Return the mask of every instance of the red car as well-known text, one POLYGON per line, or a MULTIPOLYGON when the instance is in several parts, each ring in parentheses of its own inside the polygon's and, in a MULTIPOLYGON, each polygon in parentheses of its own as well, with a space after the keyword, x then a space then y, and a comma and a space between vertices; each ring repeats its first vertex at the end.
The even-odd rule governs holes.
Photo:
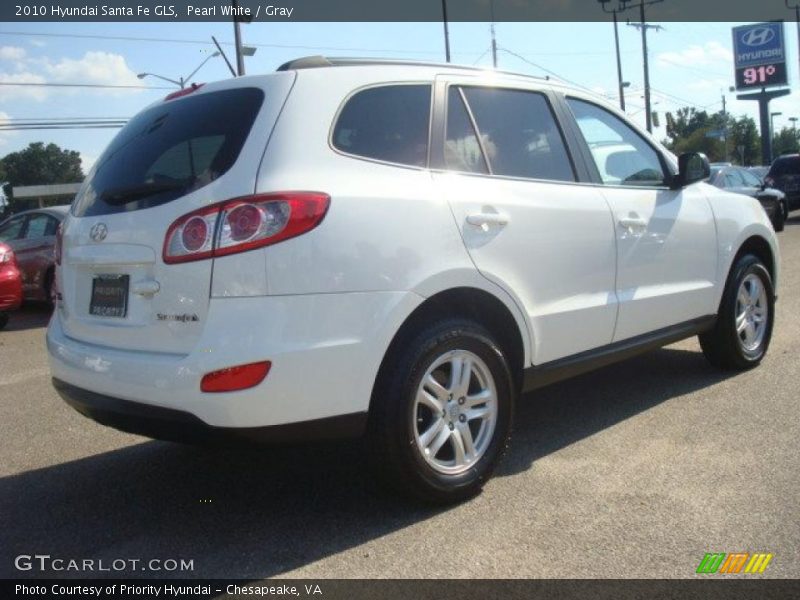
POLYGON ((22 276, 23 297, 24 301, 52 301, 54 277, 54 250, 58 226, 67 215, 70 206, 56 206, 31 210, 13 215, 0 223, 0 243, 5 243, 14 250, 22 276))
POLYGON ((22 286, 21 273, 18 266, 15 254, 9 246, 0 242, 0 330, 6 325, 9 319, 8 312, 19 307, 22 302, 22 286))

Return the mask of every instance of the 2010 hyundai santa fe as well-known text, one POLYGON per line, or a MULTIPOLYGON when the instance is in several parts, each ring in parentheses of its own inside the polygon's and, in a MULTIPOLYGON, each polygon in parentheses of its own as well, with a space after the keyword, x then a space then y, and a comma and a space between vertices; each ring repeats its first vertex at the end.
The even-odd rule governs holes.
POLYGON ((543 79, 449 66, 317 58, 294 60, 270 75, 239 78, 183 90, 149 106, 123 128, 91 170, 63 225, 57 250, 58 306, 46 334, 54 385, 68 403, 97 422, 128 431, 171 440, 227 439, 299 440, 363 435, 378 473, 407 493, 435 502, 456 501, 478 492, 506 448, 518 393, 697 334, 706 357, 716 366, 744 370, 761 362, 771 339, 779 258, 775 233, 757 200, 707 186, 708 161, 700 154, 675 158, 617 111, 580 90, 543 79))

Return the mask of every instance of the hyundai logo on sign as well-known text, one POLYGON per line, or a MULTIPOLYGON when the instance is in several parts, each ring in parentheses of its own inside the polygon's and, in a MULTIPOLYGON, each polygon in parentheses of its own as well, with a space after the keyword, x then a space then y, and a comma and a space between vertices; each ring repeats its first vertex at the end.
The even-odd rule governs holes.
POLYGON ((735 68, 772 64, 785 61, 782 22, 767 22, 737 27, 733 29, 735 68))
POLYGON ((770 42, 775 38, 775 31, 767 27, 756 27, 758 28, 750 29, 742 35, 741 42, 747 46, 754 47, 761 46, 770 42))

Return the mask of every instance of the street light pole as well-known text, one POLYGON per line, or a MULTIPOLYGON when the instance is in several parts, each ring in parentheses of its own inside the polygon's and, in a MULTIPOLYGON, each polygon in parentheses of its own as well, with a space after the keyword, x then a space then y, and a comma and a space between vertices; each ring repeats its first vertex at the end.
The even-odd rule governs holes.
POLYGON ((166 77, 157 74, 146 72, 140 73, 136 76, 140 79, 149 76, 154 77, 174 84, 183 89, 186 85, 201 68, 211 59, 220 55, 220 51, 216 51, 201 62, 199 66, 192 71, 187 77, 181 77, 177 80, 166 77))
POLYGON ((235 49, 236 53, 237 73, 239 77, 245 75, 244 59, 242 51, 242 45, 240 23, 238 16, 238 4, 237 0, 232 0, 233 13, 234 33, 235 49))
POLYGON ((772 142, 772 146, 774 147, 775 140, 774 121, 774 117, 782 115, 782 111, 770 112, 770 130, 769 134, 772 142))
POLYGON ((445 50, 446 58, 446 62, 450 63, 451 60, 450 51, 449 35, 448 24, 447 7, 446 0, 442 0, 443 25, 444 29, 445 50))
POLYGON ((613 16, 614 33, 618 81, 618 89, 620 108, 624 113, 626 109, 625 104, 621 57, 619 41, 617 9, 613 9, 610 11, 606 10, 605 6, 610 0, 598 0, 601 4, 603 11, 607 13, 611 12, 613 16))

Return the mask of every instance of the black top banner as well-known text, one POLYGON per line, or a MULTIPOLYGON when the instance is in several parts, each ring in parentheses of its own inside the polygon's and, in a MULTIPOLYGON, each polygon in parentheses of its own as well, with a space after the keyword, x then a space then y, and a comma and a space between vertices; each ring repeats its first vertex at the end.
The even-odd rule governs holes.
POLYGON ((796 19, 797 12, 793 7, 799 0, 766 0, 565 0, 282 0, 4 0, 0 4, 0 20, 7 22, 127 22, 231 21, 234 17, 243 22, 431 22, 442 21, 446 10, 447 21, 464 22, 532 22, 607 21, 615 10, 620 20, 640 20, 642 3, 647 21, 668 22, 740 22, 796 19))

